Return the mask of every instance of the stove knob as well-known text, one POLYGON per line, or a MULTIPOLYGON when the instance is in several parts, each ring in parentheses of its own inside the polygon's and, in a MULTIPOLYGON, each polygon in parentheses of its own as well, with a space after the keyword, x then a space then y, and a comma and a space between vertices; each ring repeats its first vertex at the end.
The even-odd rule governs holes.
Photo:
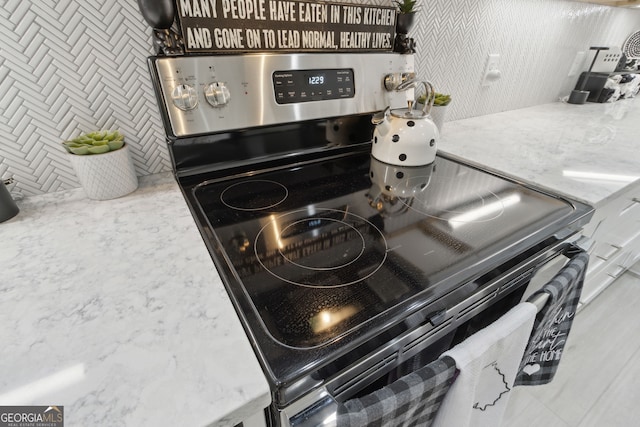
POLYGON ((175 106, 181 110, 186 111, 194 109, 197 105, 198 101, 197 91, 194 87, 186 84, 182 84, 175 87, 172 92, 171 97, 172 101, 175 106))
POLYGON ((229 101, 231 97, 229 90, 224 82, 213 82, 205 86, 204 91, 206 100, 214 107, 222 107, 226 105, 229 101))

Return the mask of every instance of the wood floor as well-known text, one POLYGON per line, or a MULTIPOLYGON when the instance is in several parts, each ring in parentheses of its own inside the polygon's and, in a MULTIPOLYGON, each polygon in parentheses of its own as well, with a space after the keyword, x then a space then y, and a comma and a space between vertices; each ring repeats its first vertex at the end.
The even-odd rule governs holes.
POLYGON ((568 340, 560 367, 553 381, 545 386, 514 387, 503 426, 514 427, 625 427, 640 426, 640 262, 622 276, 577 315, 568 340))

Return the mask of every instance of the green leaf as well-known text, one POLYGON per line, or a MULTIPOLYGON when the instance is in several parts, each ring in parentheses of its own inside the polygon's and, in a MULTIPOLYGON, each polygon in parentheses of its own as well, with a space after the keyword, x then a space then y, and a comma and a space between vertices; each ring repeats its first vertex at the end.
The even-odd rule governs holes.
POLYGON ((109 141, 108 144, 108 145, 111 151, 114 151, 120 149, 124 145, 124 141, 122 139, 118 140, 109 141))
POLYGON ((89 154, 89 147, 85 145, 81 146, 75 147, 69 147, 69 151, 74 154, 79 155, 85 155, 89 154))
POLYGON ((108 144, 104 144, 106 145, 100 145, 96 146, 88 147, 88 152, 92 154, 102 154, 107 152, 110 151, 109 148, 108 144))
POLYGON ((418 0, 397 0, 393 3, 395 3, 400 13, 407 14, 412 13, 417 11, 416 5, 417 1, 418 0))

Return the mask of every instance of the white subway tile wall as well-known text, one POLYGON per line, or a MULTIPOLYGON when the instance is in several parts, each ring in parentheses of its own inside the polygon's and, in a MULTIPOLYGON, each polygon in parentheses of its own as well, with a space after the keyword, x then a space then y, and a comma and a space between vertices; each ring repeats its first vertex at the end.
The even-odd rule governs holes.
POLYGON ((17 184, 14 189, 28 196, 81 186, 60 142, 87 131, 98 129, 119 129, 125 136, 138 176, 170 170, 169 154, 164 141, 162 126, 146 63, 146 57, 152 53, 151 33, 138 10, 136 0, 39 0, 35 1, 0 0, 0 163, 0 178, 14 177, 17 184))
MULTIPOLYGON (((129 0, 42 0, 36 1, 0 0, 0 178, 14 177, 17 182, 15 189, 28 196, 81 186, 59 142, 83 132, 99 128, 118 128, 126 135, 138 176, 171 170, 162 127, 146 64, 146 58, 152 51, 150 31, 137 8, 137 2, 129 0)), ((410 33, 417 43, 416 68, 419 75, 432 81, 438 91, 451 93, 454 100, 448 113, 448 120, 475 116, 551 102, 568 93, 578 76, 567 77, 576 53, 593 45, 621 46, 628 35, 640 28, 640 11, 559 0, 418 0, 420 8, 416 23, 410 33), (501 80, 490 86, 480 86, 489 53, 500 53, 501 80)), ((379 5, 392 5, 390 0, 370 1, 379 5)))
POLYGON ((579 75, 568 76, 577 52, 588 50, 590 46, 614 46, 621 48, 628 36, 640 28, 640 10, 619 8, 561 0, 457 0, 419 0, 423 5, 412 35, 416 38, 418 54, 416 66, 419 75, 431 80, 437 91, 451 94, 453 99, 447 119, 454 120, 553 102, 566 95, 574 88, 579 75), (502 78, 490 86, 481 86, 488 54, 500 53, 499 68, 502 78))

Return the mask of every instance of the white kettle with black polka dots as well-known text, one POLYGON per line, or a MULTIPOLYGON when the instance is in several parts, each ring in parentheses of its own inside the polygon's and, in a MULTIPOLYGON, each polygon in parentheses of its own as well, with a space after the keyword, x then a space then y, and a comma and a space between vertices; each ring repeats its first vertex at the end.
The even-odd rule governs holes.
POLYGON ((375 159, 391 165, 408 166, 423 166, 434 162, 436 156, 439 133, 437 127, 431 119, 429 114, 435 98, 435 92, 432 84, 426 81, 410 80, 398 86, 397 91, 405 91, 420 85, 424 85, 426 96, 425 106, 420 110, 413 109, 415 100, 408 101, 408 108, 396 109, 387 108, 383 111, 373 116, 372 123, 376 125, 373 136, 372 147, 372 155, 375 159))

